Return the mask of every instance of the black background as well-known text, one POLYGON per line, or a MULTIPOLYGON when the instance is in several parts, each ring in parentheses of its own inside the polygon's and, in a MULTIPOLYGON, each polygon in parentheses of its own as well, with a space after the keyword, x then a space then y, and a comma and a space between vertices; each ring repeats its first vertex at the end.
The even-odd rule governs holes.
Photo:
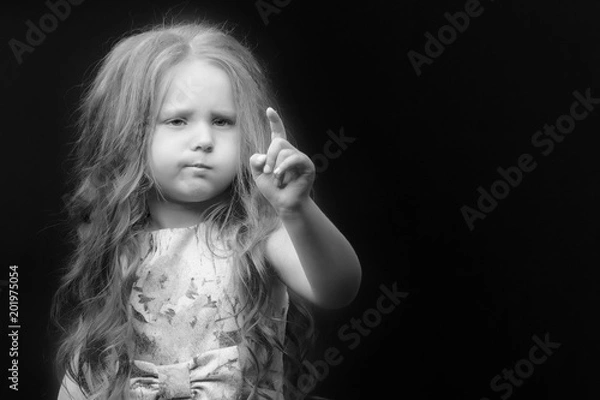
MULTIPOLYGON (((599 2, 590 1, 482 1, 483 13, 417 76, 406 55, 411 49, 424 54, 425 34, 448 24, 443 13, 464 10, 465 1, 292 1, 264 25, 253 1, 86 1, 72 8, 69 16, 18 66, 7 42, 13 38, 25 42, 26 20, 37 21, 49 11, 43 1, 13 2, 3 6, 0 27, 2 41, 1 102, 4 231, 1 280, 8 280, 9 265, 19 265, 20 324, 19 349, 20 390, 8 398, 55 399, 59 385, 51 379, 52 342, 48 326, 49 303, 58 279, 57 269, 66 254, 61 209, 66 177, 65 157, 74 134, 70 126, 83 81, 115 40, 131 29, 162 21, 164 16, 202 17, 237 24, 239 37, 244 35, 267 66, 280 98, 283 117, 301 150, 310 156, 323 151, 329 129, 356 139, 316 177, 316 201, 352 243, 362 262, 363 282, 357 300, 345 309, 319 314, 322 348, 333 346, 341 350, 344 362, 332 368, 314 392, 335 399, 498 399, 506 391, 492 392, 490 379, 529 355, 533 334, 562 344, 520 387, 514 387, 511 399, 597 399, 600 348, 597 231, 599 215, 598 110, 591 113, 546 157, 530 143, 534 133, 569 111, 576 90, 582 93, 597 86, 600 66, 599 2), (459 209, 464 205, 476 207, 478 186, 488 189, 499 177, 496 168, 514 166, 523 153, 530 153, 538 165, 470 232, 459 209), (411 293, 351 350, 336 330, 376 306, 381 284, 392 287, 411 293)), ((3 334, 3 353, 8 353, 7 335, 3 334)), ((3 304, 9 303, 3 286, 3 304)), ((10 382, 2 380, 3 392, 10 382)))

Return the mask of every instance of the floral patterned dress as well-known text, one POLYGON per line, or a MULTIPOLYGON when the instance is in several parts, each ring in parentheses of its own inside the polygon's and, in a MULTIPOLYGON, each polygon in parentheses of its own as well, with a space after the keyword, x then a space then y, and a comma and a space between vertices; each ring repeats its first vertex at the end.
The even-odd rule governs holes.
MULTIPOLYGON (((138 271, 138 278, 133 287, 130 300, 134 318, 133 323, 136 340, 136 351, 132 376, 130 397, 135 400, 163 399, 226 400, 243 399, 242 384, 244 378, 241 367, 249 355, 240 345, 241 316, 235 314, 242 308, 234 289, 233 271, 229 256, 224 246, 213 240, 215 255, 205 244, 206 229, 203 223, 189 228, 171 228, 148 232, 144 260, 138 271)), ((282 318, 277 330, 283 343, 285 333, 285 323, 289 300, 285 286, 277 285, 274 289, 273 315, 282 318)), ((271 394, 274 399, 282 399, 283 362, 280 355, 271 374, 271 394)))

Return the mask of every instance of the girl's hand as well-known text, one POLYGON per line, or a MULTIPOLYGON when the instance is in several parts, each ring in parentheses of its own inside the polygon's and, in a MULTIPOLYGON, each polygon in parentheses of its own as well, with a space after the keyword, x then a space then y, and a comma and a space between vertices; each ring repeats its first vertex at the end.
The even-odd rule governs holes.
POLYGON ((250 158, 250 164, 253 177, 260 191, 276 210, 280 216, 286 216, 293 215, 309 198, 309 193, 315 178, 315 166, 308 156, 298 150, 287 141, 284 125, 276 111, 269 107, 265 112, 270 122, 271 132, 271 142, 266 154, 255 153, 250 158))

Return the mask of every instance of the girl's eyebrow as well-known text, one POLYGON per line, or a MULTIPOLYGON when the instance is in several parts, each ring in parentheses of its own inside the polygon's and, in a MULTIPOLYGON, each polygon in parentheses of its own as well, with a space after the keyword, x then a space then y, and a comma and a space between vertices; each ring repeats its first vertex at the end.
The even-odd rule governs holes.
MULTIPOLYGON (((171 107, 166 107, 161 110, 160 115, 169 114, 173 114, 175 113, 185 115, 190 115, 195 113, 198 109, 193 108, 177 106, 169 106, 171 107)), ((228 108, 224 108, 222 109, 215 109, 211 110, 212 114, 222 115, 235 116, 236 114, 236 110, 228 108)))
POLYGON ((236 115, 236 113, 235 109, 226 108, 220 109, 217 108, 212 110, 212 113, 215 114, 223 115, 234 116, 236 115))
POLYGON ((193 108, 177 106, 166 106, 168 107, 164 107, 161 111, 161 114, 174 114, 174 113, 187 115, 195 113, 195 109, 193 108))

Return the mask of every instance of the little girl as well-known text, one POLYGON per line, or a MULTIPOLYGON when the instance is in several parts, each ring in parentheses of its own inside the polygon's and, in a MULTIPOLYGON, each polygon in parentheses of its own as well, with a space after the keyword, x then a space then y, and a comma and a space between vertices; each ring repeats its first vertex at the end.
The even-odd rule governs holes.
POLYGON ((56 355, 57 371, 63 382, 57 399, 282 399, 302 392, 290 377, 297 370, 311 335, 309 306, 341 308, 353 300, 361 282, 361 267, 352 246, 320 210, 310 196, 315 173, 313 162, 288 141, 281 117, 270 105, 275 104, 263 73, 252 53, 222 28, 199 22, 150 28, 119 41, 103 61, 81 104, 75 153, 75 188, 66 207, 76 228, 73 235, 75 249, 54 300, 53 312, 57 321, 67 320, 56 355))

